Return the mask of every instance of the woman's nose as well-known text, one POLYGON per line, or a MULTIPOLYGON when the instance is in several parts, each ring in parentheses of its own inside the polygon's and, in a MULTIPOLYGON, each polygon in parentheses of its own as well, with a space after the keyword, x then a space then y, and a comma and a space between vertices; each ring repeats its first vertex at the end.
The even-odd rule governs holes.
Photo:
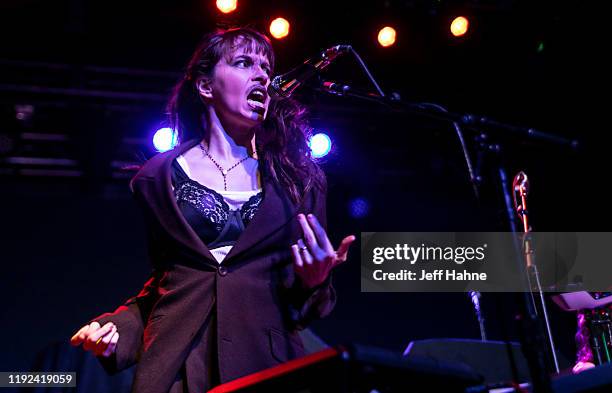
POLYGON ((255 68, 255 71, 252 79, 260 82, 265 85, 268 83, 269 77, 267 73, 262 67, 259 66, 255 68))

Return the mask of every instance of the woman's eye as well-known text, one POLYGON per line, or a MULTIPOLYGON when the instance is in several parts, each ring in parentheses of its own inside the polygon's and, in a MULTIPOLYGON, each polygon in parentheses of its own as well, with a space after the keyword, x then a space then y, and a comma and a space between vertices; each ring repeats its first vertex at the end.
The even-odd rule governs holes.
POLYGON ((242 67, 246 67, 246 66, 250 65, 249 61, 245 59, 241 59, 243 60, 238 60, 235 64, 238 66, 242 67))

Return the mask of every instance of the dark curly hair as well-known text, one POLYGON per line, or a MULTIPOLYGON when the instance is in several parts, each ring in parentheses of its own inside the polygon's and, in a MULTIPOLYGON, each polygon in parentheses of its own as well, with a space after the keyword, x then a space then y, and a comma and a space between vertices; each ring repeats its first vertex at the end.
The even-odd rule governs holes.
MULTIPOLYGON (((288 192, 293 202, 297 204, 314 187, 324 188, 325 184, 324 174, 312 157, 307 141, 311 133, 311 129, 308 125, 306 108, 293 99, 279 98, 272 98, 266 119, 256 130, 256 141, 258 154, 263 175, 269 176, 281 184, 288 192)), ((205 36, 193 54, 187 66, 183 77, 174 87, 167 106, 167 112, 171 127, 178 132, 179 142, 196 138, 202 140, 208 131, 201 117, 206 115, 205 104, 201 99, 195 83, 202 76, 210 77, 216 64, 224 57, 229 57, 237 48, 244 48, 247 53, 259 53, 267 57, 273 70, 275 59, 274 53, 270 40, 262 34, 250 28, 235 28, 227 30, 219 30, 205 36)))

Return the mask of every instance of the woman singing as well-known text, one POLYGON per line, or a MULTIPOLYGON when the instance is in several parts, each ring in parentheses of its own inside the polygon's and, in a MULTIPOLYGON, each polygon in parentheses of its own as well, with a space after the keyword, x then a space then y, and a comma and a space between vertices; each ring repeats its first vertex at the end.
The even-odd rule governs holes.
POLYGON ((137 363, 133 392, 202 392, 218 384, 273 366, 304 354, 298 331, 314 319, 328 315, 335 303, 335 293, 331 283, 331 270, 345 260, 354 236, 347 236, 335 250, 326 233, 326 180, 321 170, 311 158, 303 109, 294 101, 271 98, 267 91, 274 64, 274 54, 269 39, 254 30, 241 28, 209 34, 196 50, 187 66, 184 78, 177 84, 169 101, 168 110, 174 130, 179 130, 180 144, 173 150, 159 154, 147 161, 131 181, 130 186, 143 209, 148 231, 149 254, 153 267, 151 276, 140 293, 113 312, 101 315, 75 333, 71 342, 95 353, 108 373, 115 373, 137 363))

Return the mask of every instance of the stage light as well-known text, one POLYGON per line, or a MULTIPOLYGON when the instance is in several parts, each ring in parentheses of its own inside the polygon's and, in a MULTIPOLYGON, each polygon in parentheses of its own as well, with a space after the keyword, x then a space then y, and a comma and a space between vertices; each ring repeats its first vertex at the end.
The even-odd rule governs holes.
POLYGON ((176 146, 177 142, 177 133, 170 128, 161 128, 154 133, 153 140, 153 144, 155 148, 158 152, 162 152, 167 151, 172 149, 176 146))
POLYGON ((469 23, 468 19, 462 16, 458 16, 460 17, 455 18, 451 24, 450 29, 451 33, 456 37, 458 37, 462 36, 467 32, 469 27, 469 23))
POLYGON ((216 3, 217 7, 221 12, 225 13, 229 13, 237 9, 237 0, 217 0, 216 3))
POLYGON ((354 218, 362 218, 368 215, 370 208, 369 204, 367 200, 363 198, 355 198, 350 201, 349 205, 350 215, 354 218))
POLYGON ((289 34, 290 24, 286 19, 280 17, 275 19, 271 22, 269 30, 272 36, 277 39, 281 39, 285 37, 289 34))
POLYGON ((331 139, 324 133, 317 133, 310 138, 308 145, 310 147, 312 154, 314 158, 320 158, 326 156, 330 152, 332 145, 331 139))
POLYGON ((396 32, 394 28, 388 26, 381 29, 378 34, 378 41, 381 46, 386 47, 390 46, 394 44, 396 39, 396 32))

